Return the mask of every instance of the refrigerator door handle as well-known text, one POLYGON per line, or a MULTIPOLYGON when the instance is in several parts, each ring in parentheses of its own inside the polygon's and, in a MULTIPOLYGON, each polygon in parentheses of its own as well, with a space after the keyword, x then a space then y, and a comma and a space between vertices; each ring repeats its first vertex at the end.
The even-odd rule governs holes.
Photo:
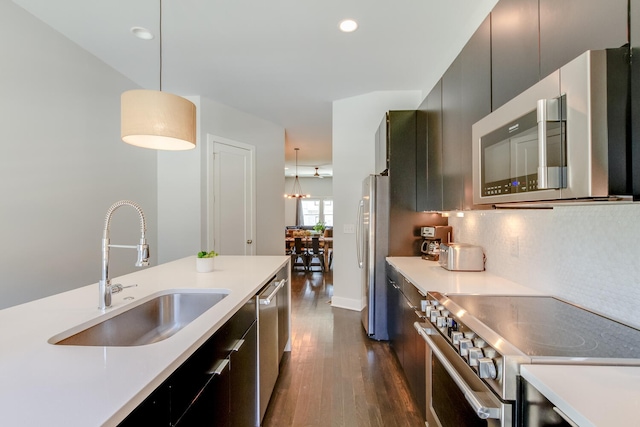
POLYGON ((360 200, 358 207, 357 214, 356 228, 356 232, 357 260, 359 268, 363 268, 363 250, 361 240, 362 236, 363 220, 364 200, 360 200))

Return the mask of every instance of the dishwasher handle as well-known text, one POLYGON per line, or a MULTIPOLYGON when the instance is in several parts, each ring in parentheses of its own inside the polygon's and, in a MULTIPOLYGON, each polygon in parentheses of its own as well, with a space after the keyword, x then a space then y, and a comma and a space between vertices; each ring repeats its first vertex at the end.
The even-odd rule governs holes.
POLYGON ((265 298, 260 297, 259 300, 259 304, 262 305, 270 305, 273 299, 281 288, 286 284, 287 280, 288 279, 282 279, 277 285, 273 291, 265 298))

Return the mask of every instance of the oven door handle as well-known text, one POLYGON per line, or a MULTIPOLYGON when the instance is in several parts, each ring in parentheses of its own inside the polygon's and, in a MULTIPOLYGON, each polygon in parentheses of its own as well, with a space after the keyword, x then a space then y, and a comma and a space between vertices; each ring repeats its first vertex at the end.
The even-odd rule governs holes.
POLYGON ((432 352, 438 359, 461 391, 468 402, 472 407, 477 416, 481 419, 501 419, 501 408, 489 407, 485 406, 476 392, 470 388, 454 367, 436 345, 430 336, 437 332, 430 329, 425 329, 416 321, 413 326, 426 342, 432 352))

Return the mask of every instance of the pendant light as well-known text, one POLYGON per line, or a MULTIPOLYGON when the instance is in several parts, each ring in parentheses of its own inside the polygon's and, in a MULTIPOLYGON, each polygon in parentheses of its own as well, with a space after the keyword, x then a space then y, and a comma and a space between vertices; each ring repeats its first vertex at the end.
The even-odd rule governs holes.
POLYGON ((184 150, 194 148, 196 143, 196 108, 193 103, 182 97, 162 91, 162 0, 159 0, 160 10, 159 35, 160 55, 159 90, 132 90, 124 92, 121 96, 121 136, 123 141, 129 144, 145 148, 165 150, 184 150))
POLYGON ((292 190, 292 194, 285 194, 284 196, 289 199, 294 198, 300 199, 305 198, 309 198, 311 194, 303 194, 301 188, 298 175, 298 154, 299 148, 295 148, 296 162, 296 173, 292 190))

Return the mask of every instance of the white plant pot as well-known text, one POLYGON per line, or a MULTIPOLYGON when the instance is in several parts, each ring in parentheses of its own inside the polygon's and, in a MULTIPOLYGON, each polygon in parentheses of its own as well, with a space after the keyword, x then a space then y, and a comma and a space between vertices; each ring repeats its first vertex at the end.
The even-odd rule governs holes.
POLYGON ((215 257, 211 258, 196 258, 196 268, 197 272, 205 273, 214 271, 214 263, 215 257))

